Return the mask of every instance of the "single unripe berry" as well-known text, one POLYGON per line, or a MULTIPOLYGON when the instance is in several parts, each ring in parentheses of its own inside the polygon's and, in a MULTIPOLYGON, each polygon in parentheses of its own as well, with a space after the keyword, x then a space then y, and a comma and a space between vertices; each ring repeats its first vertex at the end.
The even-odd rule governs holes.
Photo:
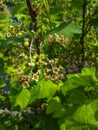
POLYGON ((24 46, 28 47, 29 46, 29 42, 27 41, 25 41, 24 44, 24 46))
POLYGON ((19 31, 18 36, 22 36, 22 32, 20 32, 19 31))
POLYGON ((28 60, 28 56, 26 54, 23 58, 26 60, 27 58, 28 60))

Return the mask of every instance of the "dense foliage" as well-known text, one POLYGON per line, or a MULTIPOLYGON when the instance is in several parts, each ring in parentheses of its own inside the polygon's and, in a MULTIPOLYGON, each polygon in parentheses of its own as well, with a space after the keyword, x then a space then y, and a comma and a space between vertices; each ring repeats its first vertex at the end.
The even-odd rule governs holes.
POLYGON ((1 0, 0 3, 0 130, 68 130, 98 130, 98 50, 98 0, 30 0, 26 0, 22 1, 16 0, 1 0))

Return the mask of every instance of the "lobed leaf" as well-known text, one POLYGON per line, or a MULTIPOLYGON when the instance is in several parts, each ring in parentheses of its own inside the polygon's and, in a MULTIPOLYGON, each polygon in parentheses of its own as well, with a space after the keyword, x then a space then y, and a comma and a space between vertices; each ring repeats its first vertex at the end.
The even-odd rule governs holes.
POLYGON ((19 106, 21 110, 25 108, 28 104, 30 99, 30 93, 28 89, 23 88, 19 93, 15 95, 11 95, 11 102, 13 103, 13 107, 19 106))
POLYGON ((44 79, 42 80, 37 84, 40 86, 40 98, 50 98, 51 97, 56 93, 57 89, 58 89, 56 84, 55 84, 51 81, 50 80, 46 81, 44 79))

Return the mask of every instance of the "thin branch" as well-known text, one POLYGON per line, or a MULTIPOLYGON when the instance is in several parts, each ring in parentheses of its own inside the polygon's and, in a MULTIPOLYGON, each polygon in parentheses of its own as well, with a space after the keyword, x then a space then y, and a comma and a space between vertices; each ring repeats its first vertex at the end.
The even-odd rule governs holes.
MULTIPOLYGON (((33 7, 31 1, 32 0, 26 0, 26 1, 29 11, 31 18, 34 23, 34 31, 36 35, 36 32, 38 32, 38 22, 37 17, 39 12, 40 6, 41 5, 36 5, 36 7, 33 7)), ((40 39, 41 35, 39 34, 36 36, 35 36, 34 41, 36 49, 38 54, 40 54, 40 47, 39 49, 40 45, 40 41, 41 37, 40 39)))
POLYGON ((33 37, 30 44, 30 63, 32 63, 32 49, 33 41, 33 37))
POLYGON ((33 8, 32 4, 30 0, 26 0, 26 1, 29 11, 32 21, 35 22, 36 20, 37 15, 34 9, 33 8))
POLYGON ((87 5, 86 0, 83 0, 83 6, 82 4, 83 9, 83 13, 82 18, 83 19, 82 24, 82 35, 80 41, 80 42, 82 46, 81 52, 82 54, 82 67, 83 67, 85 55, 84 57, 84 45, 85 31, 85 24, 86 20, 85 22, 86 12, 86 7, 87 5))

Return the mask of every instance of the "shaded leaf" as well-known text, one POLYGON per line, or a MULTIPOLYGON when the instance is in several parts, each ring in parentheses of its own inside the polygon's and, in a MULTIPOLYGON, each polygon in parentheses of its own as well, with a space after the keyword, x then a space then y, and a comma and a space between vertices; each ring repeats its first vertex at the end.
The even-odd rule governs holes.
POLYGON ((86 102, 88 98, 85 93, 80 90, 72 90, 72 91, 69 95, 69 97, 67 101, 69 103, 73 103, 74 105, 74 103, 78 104, 82 104, 85 103, 85 100, 86 102))
POLYGON ((71 3, 72 7, 77 8, 79 10, 83 9, 82 8, 82 5, 81 0, 72 0, 71 3))
POLYGON ((53 97, 49 100, 48 105, 46 112, 48 114, 49 114, 53 113, 53 117, 56 118, 63 116, 63 115, 65 111, 61 104, 60 98, 57 96, 55 97, 53 97))
POLYGON ((0 125, 0 130, 6 130, 5 126, 1 124, 0 125))
POLYGON ((81 86, 85 86, 83 87, 88 86, 90 86, 90 82, 92 78, 89 76, 83 76, 77 77, 73 76, 75 77, 71 78, 65 82, 63 86, 62 85, 61 89, 63 93, 64 94, 65 94, 69 91, 73 89, 77 88, 81 86))
POLYGON ((81 34, 82 32, 78 24, 74 22, 70 23, 69 24, 67 23, 63 23, 58 27, 48 32, 47 36, 51 34, 52 35, 56 33, 59 35, 64 35, 65 37, 72 38, 74 34, 81 34))

